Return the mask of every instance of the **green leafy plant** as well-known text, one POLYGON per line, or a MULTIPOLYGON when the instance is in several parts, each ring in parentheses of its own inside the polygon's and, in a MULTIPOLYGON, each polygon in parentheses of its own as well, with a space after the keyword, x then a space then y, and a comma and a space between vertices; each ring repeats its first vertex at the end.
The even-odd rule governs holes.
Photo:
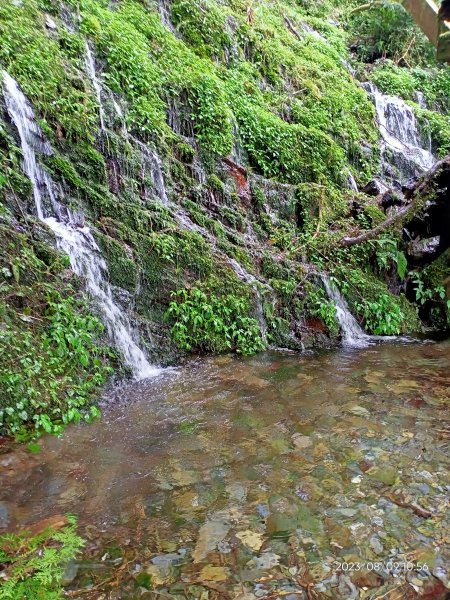
POLYGON ((391 58, 397 62, 407 59, 411 63, 426 64, 435 61, 434 50, 424 35, 415 25, 412 19, 400 2, 385 0, 386 1, 362 4, 361 9, 356 8, 351 14, 350 21, 353 40, 358 42, 357 52, 360 58, 367 62, 373 62, 380 58, 391 58))
POLYGON ((405 254, 401 251, 398 250, 398 244, 397 240, 385 237, 382 237, 375 242, 377 248, 376 253, 377 264, 380 269, 388 270, 392 264, 396 265, 397 273, 401 281, 405 279, 407 267, 407 260, 405 254))
POLYGON ((228 294, 220 297, 213 294, 208 294, 199 288, 195 287, 189 290, 181 290, 172 294, 173 300, 170 304, 165 317, 174 323, 171 330, 172 338, 179 347, 186 350, 199 350, 205 352, 221 352, 232 350, 241 354, 250 355, 264 349, 265 345, 261 337, 258 322, 253 317, 249 317, 250 307, 247 301, 232 294, 228 294))
MULTIPOLYGON (((15 327, 7 326, 0 331, 0 352, 3 358, 0 367, 0 428, 15 434, 25 430, 29 423, 33 423, 36 431, 44 430, 48 433, 59 433, 65 424, 99 416, 99 410, 93 406, 89 407, 89 400, 92 393, 104 383, 107 370, 100 359, 103 351, 95 342, 103 327, 94 316, 80 314, 81 303, 73 298, 64 298, 53 289, 49 289, 46 309, 43 316, 45 326, 37 336, 28 330, 17 331, 15 327), (86 369, 90 376, 82 377, 86 369)), ((32 323, 34 318, 27 317, 32 323)), ((22 320, 27 321, 26 314, 22 320)))
MULTIPOLYGON (((425 284, 420 273, 413 271, 409 273, 412 280, 415 292, 416 302, 422 306, 426 304, 428 301, 436 299, 445 300, 446 294, 445 288, 442 286, 437 286, 433 288, 428 288, 425 284)), ((447 308, 450 309, 450 299, 447 302, 447 308)))
POLYGON ((336 304, 327 297, 325 290, 322 288, 307 284, 306 289, 307 298, 306 303, 306 307, 310 314, 321 319, 329 331, 333 335, 337 335, 339 328, 336 318, 336 304))
POLYGON ((89 313, 86 299, 62 278, 62 273, 67 266, 67 258, 49 247, 34 242, 28 235, 17 233, 0 224, 1 237, 0 248, 0 313, 2 321, 0 332, 0 432, 12 434, 21 438, 42 432, 57 433, 68 423, 99 416, 99 410, 90 404, 92 396, 104 383, 109 372, 106 360, 110 355, 108 348, 98 343, 104 329, 98 319, 89 313))
POLYGON ((382 294, 377 301, 366 301, 359 305, 359 311, 364 315, 366 329, 372 333, 378 335, 399 335, 401 328, 401 324, 404 319, 404 315, 399 305, 388 294, 382 294))
POLYGON ((8 534, 0 536, 0 568, 3 572, 3 578, 0 587, 0 600, 17 600, 21 599, 38 600, 58 600, 64 598, 63 588, 60 583, 65 565, 79 553, 85 542, 76 533, 76 518, 69 515, 67 519, 68 523, 63 529, 56 531, 50 528, 31 538, 26 532, 20 535, 8 534))

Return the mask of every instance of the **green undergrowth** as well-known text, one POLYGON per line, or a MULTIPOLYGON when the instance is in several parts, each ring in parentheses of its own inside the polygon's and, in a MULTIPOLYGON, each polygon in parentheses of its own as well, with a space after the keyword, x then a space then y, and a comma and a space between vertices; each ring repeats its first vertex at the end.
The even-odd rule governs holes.
POLYGON ((379 335, 395 335, 408 332, 418 332, 422 329, 417 306, 408 301, 404 294, 394 294, 390 289, 389 282, 394 278, 404 282, 407 276, 406 267, 406 259, 403 253, 398 247, 398 243, 394 236, 387 234, 379 241, 370 242, 349 248, 333 248, 311 249, 311 259, 320 269, 327 270, 335 287, 342 293, 348 304, 351 311, 357 318, 368 333, 379 335))
POLYGON ((0 226, 0 309, 2 325, 0 332, 0 432, 23 438, 44 432, 58 433, 66 423, 94 418, 100 413, 92 403, 92 398, 104 383, 109 370, 107 363, 109 351, 98 343, 104 329, 98 320, 89 313, 87 304, 69 273, 67 260, 28 232, 18 233, 4 221, 0 226))
POLYGON ((198 281, 190 288, 174 292, 166 314, 167 320, 172 323, 171 334, 175 343, 185 350, 218 353, 232 350, 240 354, 249 355, 265 349, 265 344, 262 338, 258 321, 253 317, 248 316, 252 309, 251 300, 246 290, 238 287, 234 293, 220 292, 223 286, 215 277, 202 284, 198 281))
POLYGON ((43 124, 52 128, 56 139, 94 139, 98 123, 92 86, 83 72, 84 42, 90 43, 104 69, 102 80, 113 92, 123 95, 127 102, 126 121, 131 131, 143 139, 153 139, 171 144, 177 139, 166 123, 168 107, 176 104, 205 152, 210 155, 228 155, 232 149, 235 124, 239 126, 243 143, 254 165, 261 173, 287 181, 315 181, 337 185, 342 182, 342 171, 346 162, 351 163, 357 173, 370 174, 376 165, 376 156, 361 152, 361 142, 377 143, 371 103, 349 74, 342 61, 346 58, 345 38, 337 27, 312 19, 312 24, 320 27, 329 44, 302 30, 303 19, 310 18, 287 2, 272 6, 260 5, 249 22, 246 3, 242 1, 225 6, 212 0, 195 3, 173 2, 172 17, 183 38, 178 39, 163 25, 153 4, 127 0, 111 10, 98 0, 83 0, 75 2, 81 17, 80 32, 70 33, 61 22, 55 34, 46 32, 44 18, 36 0, 25 0, 23 8, 6 3, 0 11, 0 36, 4 42, 0 60, 23 87, 36 108, 43 124), (300 40, 287 27, 285 17, 290 19, 302 34, 300 40), (15 28, 7 27, 10 20, 15 22, 15 28))
POLYGON ((347 28, 349 32, 350 43, 354 44, 357 56, 362 62, 371 63, 379 59, 389 59, 406 66, 413 67, 417 65, 423 67, 434 66, 436 62, 436 52, 424 34, 415 24, 412 18, 399 1, 388 0, 381 2, 372 2, 356 1, 352 2, 353 9, 346 12, 347 28))
POLYGON ((0 587, 0 600, 17 600, 21 599, 38 600, 58 600, 65 597, 63 588, 60 583, 66 564, 77 556, 84 545, 84 541, 77 535, 75 517, 67 516, 67 524, 60 530, 49 528, 35 536, 31 536, 26 532, 19 534, 7 534, 0 536, 0 566, 2 570, 2 583, 0 587))

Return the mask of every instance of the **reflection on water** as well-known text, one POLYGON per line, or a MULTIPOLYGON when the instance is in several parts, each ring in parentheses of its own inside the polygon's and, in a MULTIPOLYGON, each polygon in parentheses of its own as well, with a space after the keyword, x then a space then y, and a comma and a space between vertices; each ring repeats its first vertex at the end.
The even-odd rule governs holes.
POLYGON ((0 527, 15 528, 58 513, 73 512, 79 516, 80 533, 88 539, 87 552, 72 588, 96 585, 95 592, 117 593, 104 598, 160 597, 145 591, 152 586, 169 597, 208 598, 351 598, 400 597, 446 597, 448 553, 449 421, 450 344, 446 343, 399 346, 390 345, 307 356, 268 354, 248 359, 224 357, 196 361, 158 381, 140 382, 117 390, 105 403, 103 420, 88 426, 70 427, 62 438, 45 437, 39 455, 31 455, 22 450, 1 457, 0 527), (101 556, 104 564, 122 565, 114 584, 101 584, 101 556), (393 575, 394 566, 386 561, 414 562, 415 569, 393 575))

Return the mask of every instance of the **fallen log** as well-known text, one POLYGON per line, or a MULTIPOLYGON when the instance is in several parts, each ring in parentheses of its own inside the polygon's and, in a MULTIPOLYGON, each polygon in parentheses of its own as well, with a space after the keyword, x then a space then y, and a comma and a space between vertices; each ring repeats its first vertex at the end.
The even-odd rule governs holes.
POLYGON ((406 191, 405 195, 405 199, 411 201, 407 205, 381 223, 371 230, 365 231, 359 235, 354 237, 344 237, 339 240, 337 245, 343 247, 348 247, 363 243, 376 238, 387 229, 399 222, 404 220, 404 217, 415 211, 426 196, 433 188, 435 181, 444 171, 448 171, 450 180, 450 156, 448 156, 439 161, 423 176, 418 181, 414 186, 406 191))

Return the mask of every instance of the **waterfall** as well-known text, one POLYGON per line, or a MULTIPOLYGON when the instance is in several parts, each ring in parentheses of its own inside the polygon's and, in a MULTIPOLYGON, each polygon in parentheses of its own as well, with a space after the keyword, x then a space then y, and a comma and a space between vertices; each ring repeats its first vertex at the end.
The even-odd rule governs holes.
POLYGON ((128 134, 129 139, 136 145, 139 147, 142 153, 149 162, 153 185, 159 199, 164 206, 169 206, 170 202, 167 195, 163 171, 163 167, 162 162, 158 154, 153 149, 136 138, 128 134))
POLYGON ((349 168, 346 169, 347 183, 348 189, 352 190, 353 191, 358 192, 359 190, 356 180, 349 168))
POLYGON ((372 337, 365 333, 351 313, 345 300, 336 287, 332 285, 329 279, 326 275, 322 274, 322 280, 328 296, 335 303, 336 309, 336 317, 341 327, 342 333, 342 340, 343 346, 354 348, 360 348, 367 347, 372 342, 372 337))
POLYGON ((101 95, 101 86, 99 82, 96 74, 95 61, 91 49, 87 40, 85 40, 86 55, 85 59, 85 63, 88 75, 91 81, 96 94, 97 101, 99 109, 100 126, 102 133, 105 129, 104 118, 104 113, 101 95))
POLYGON ((48 155, 52 154, 52 148, 45 138, 35 119, 34 111, 15 81, 7 73, 3 72, 4 95, 7 109, 13 123, 18 130, 24 159, 23 170, 32 183, 34 199, 38 218, 45 223, 55 234, 57 246, 69 256, 73 271, 79 276, 84 278, 88 292, 97 304, 110 337, 122 355, 125 363, 137 378, 151 377, 159 374, 162 370, 149 364, 143 352, 133 340, 133 330, 127 317, 114 301, 111 287, 107 281, 108 273, 107 266, 90 230, 83 222, 83 218, 74 214, 65 206, 59 202, 61 191, 37 160, 37 153, 48 155))
POLYGON ((307 33, 308 33, 319 40, 327 44, 329 44, 328 43, 325 37, 303 20, 300 24, 302 29, 307 33))
POLYGON ((429 149, 425 149, 413 109, 400 98, 382 94, 374 84, 367 83, 363 86, 372 96, 375 107, 377 120, 382 138, 382 146, 381 150, 383 174, 387 179, 398 179, 392 173, 392 167, 397 168, 401 182, 420 175, 431 168, 435 162, 435 158, 429 149))
POLYGON ((179 35, 177 30, 172 23, 171 18, 170 1, 166 0, 157 0, 160 15, 162 24, 170 30, 175 36, 179 35))

